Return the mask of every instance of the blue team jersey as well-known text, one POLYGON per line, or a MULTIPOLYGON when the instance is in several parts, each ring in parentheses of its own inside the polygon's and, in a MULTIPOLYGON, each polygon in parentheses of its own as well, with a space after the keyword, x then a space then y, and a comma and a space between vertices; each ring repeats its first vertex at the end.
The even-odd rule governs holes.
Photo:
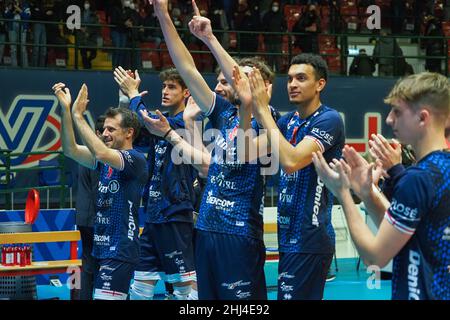
MULTIPOLYGON (((149 180, 146 186, 144 194, 144 204, 146 215, 146 222, 152 223, 181 222, 193 222, 193 215, 195 200, 195 193, 193 184, 196 177, 197 173, 194 167, 188 164, 175 164, 173 160, 176 155, 173 151, 173 146, 163 138, 152 135, 150 135, 145 143, 148 148, 148 153, 147 160, 149 171, 149 180)), ((185 128, 182 112, 174 116, 166 116, 171 128, 175 130, 185 128)), ((139 110, 145 109, 145 106, 140 96, 131 100, 130 109, 139 114, 139 110)), ((141 124, 143 121, 140 116, 141 124)))
POLYGON ((450 183, 450 152, 440 151, 435 151, 426 156, 415 165, 406 169, 394 187, 391 205, 384 216, 395 228, 401 232, 412 235, 410 239, 394 259, 392 283, 392 298, 406 300, 431 299, 450 300, 450 183))
POLYGON ((122 166, 120 170, 116 169, 104 164, 99 164, 100 175, 98 187, 97 201, 96 205, 97 209, 96 218, 94 226, 94 242, 93 255, 99 259, 114 259, 134 263, 139 262, 139 254, 138 233, 139 229, 138 218, 138 209, 140 202, 143 189, 147 180, 147 174, 148 170, 146 164, 145 157, 140 153, 135 150, 117 150, 121 157, 122 161, 122 166))
MULTIPOLYGON (((264 187, 260 164, 246 164, 237 162, 236 141, 236 136, 239 125, 239 119, 238 108, 220 96, 215 94, 215 100, 210 110, 207 114, 211 123, 212 127, 220 131, 220 135, 214 139, 215 148, 213 152, 196 227, 201 230, 251 237, 258 239, 263 239, 263 191, 264 187), (216 151, 223 152, 222 157, 216 151)), ((258 133, 258 127, 255 121, 252 121, 252 127, 258 133)))
MULTIPOLYGON (((278 219, 278 233, 279 251, 289 253, 303 253, 326 254, 334 252, 335 242, 335 235, 331 220, 331 214, 333 203, 333 196, 318 177, 312 163, 306 167, 291 174, 287 174, 281 167, 279 180, 278 219)), ((345 140, 344 125, 338 112, 322 104, 315 113, 305 119, 301 119, 298 112, 290 112, 279 119, 278 126, 284 137, 294 146, 304 139, 311 139, 317 143, 328 163, 334 158, 340 159, 345 140)))

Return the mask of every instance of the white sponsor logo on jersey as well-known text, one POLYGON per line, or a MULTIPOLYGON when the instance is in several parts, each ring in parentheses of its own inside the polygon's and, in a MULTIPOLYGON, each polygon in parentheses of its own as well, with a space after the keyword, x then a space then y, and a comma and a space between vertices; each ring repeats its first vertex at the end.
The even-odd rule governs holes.
POLYGON ((420 260, 421 258, 419 253, 413 250, 410 250, 409 253, 408 277, 408 288, 409 294, 408 296, 409 300, 420 300, 420 290, 418 287, 419 283, 419 275, 420 269, 419 269, 421 262, 420 260))
POLYGON ((330 145, 332 145, 334 138, 334 137, 324 130, 320 130, 320 128, 313 128, 311 131, 311 133, 318 137, 325 142, 330 145))
POLYGON ((225 200, 215 197, 212 195, 212 191, 210 191, 209 190, 208 195, 206 202, 208 204, 215 205, 217 209, 226 210, 231 210, 231 208, 234 208, 235 202, 233 201, 225 200))
POLYGON ((312 220, 312 225, 319 227, 318 215, 320 210, 322 194, 324 184, 321 180, 319 176, 317 179, 317 184, 315 196, 314 201, 313 211, 312 220))

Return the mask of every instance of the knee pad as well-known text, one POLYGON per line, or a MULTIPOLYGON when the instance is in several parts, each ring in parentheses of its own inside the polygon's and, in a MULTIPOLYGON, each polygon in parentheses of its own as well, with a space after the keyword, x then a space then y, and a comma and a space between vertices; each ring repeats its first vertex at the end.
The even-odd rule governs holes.
POLYGON ((173 292, 174 297, 175 295, 176 300, 188 300, 189 295, 191 291, 191 285, 186 285, 188 286, 183 286, 181 287, 177 286, 173 286, 174 291, 173 292))
POLYGON ((130 300, 153 300, 155 286, 141 281, 134 281, 130 289, 130 300))

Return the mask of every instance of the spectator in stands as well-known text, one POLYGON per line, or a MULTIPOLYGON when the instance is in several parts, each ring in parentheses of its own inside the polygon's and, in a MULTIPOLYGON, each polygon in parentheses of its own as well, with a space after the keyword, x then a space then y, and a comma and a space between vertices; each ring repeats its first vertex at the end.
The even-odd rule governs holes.
MULTIPOLYGON (((286 21, 282 12, 279 1, 272 1, 271 11, 265 14, 262 22, 263 26, 263 31, 270 32, 277 32, 279 33, 287 31, 287 26, 286 21)), ((281 57, 282 41, 283 39, 281 34, 276 34, 272 35, 265 35, 264 39, 266 50, 266 52, 271 53, 267 58, 269 66, 272 67, 275 72, 280 72, 281 64, 281 57)))
POLYGON ((373 55, 373 61, 379 65, 379 76, 394 76, 394 62, 395 64, 394 56, 397 57, 401 55, 401 50, 395 38, 393 37, 389 37, 386 29, 382 29, 381 33, 381 37, 378 38, 374 48, 373 55))
POLYGON ((371 57, 368 56, 365 49, 360 49, 359 52, 358 56, 354 58, 350 67, 349 73, 350 75, 367 76, 372 76, 374 71, 376 70, 375 65, 371 57))
POLYGON ((27 33, 29 26, 28 22, 24 22, 30 19, 31 13, 29 5, 27 1, 19 0, 10 0, 6 6, 4 18, 9 19, 15 20, 17 21, 7 23, 8 28, 9 42, 13 43, 10 44, 11 66, 18 66, 17 51, 17 44, 20 43, 21 53, 20 51, 21 67, 28 67, 28 54, 26 45, 27 39, 27 33))
POLYGON ((341 18, 342 20, 340 13, 341 1, 339 0, 328 0, 329 6, 329 32, 332 34, 339 33, 341 30, 341 18))
POLYGON ((241 19, 239 24, 236 24, 236 29, 240 31, 251 32, 253 33, 239 33, 239 48, 241 52, 248 52, 243 56, 254 56, 257 51, 258 47, 258 31, 261 30, 261 24, 260 20, 259 9, 256 4, 251 6, 249 4, 245 9, 243 18, 241 19))
MULTIPOLYGON (((426 58, 425 68, 427 71, 440 73, 442 72, 441 65, 441 58, 437 58, 444 55, 444 47, 443 40, 439 38, 432 38, 430 39, 425 39, 423 44, 425 48, 426 52, 427 60, 426 58)), ((424 18, 425 26, 425 36, 432 37, 442 37, 443 35, 441 24, 439 20, 434 15, 429 14, 424 18)))
POLYGON ((110 9, 109 13, 110 19, 110 24, 116 26, 111 28, 111 38, 113 46, 118 49, 113 50, 112 55, 112 65, 113 69, 119 65, 124 66, 129 66, 126 62, 126 56, 125 51, 120 49, 127 47, 127 31, 125 23, 127 19, 124 13, 124 7, 129 7, 131 0, 125 0, 123 6, 120 0, 112 0, 110 9))
POLYGON ((319 54, 318 41, 318 34, 321 32, 320 27, 320 17, 316 9, 316 5, 310 4, 307 8, 302 14, 300 18, 297 23, 293 27, 293 32, 300 33, 307 33, 305 34, 296 36, 296 45, 301 49, 303 53, 312 53, 319 54))
MULTIPOLYGON (((33 22, 31 27, 32 29, 33 40, 32 61, 31 65, 34 67, 46 67, 47 43, 47 39, 46 24, 42 23, 33 22)), ((30 2, 31 16, 31 20, 46 21, 48 20, 48 16, 44 5, 42 1, 34 0, 30 2)))
POLYGON ((68 44, 68 40, 64 33, 65 22, 65 17, 67 6, 63 2, 54 0, 50 0, 45 2, 44 9, 46 13, 47 19, 50 23, 46 26, 47 40, 48 45, 58 45, 56 47, 47 46, 48 53, 50 50, 54 52, 57 59, 62 59, 66 60, 68 56, 68 51, 66 47, 60 47, 68 44))
POLYGON ((413 6, 414 18, 414 31, 417 36, 421 33, 421 28, 423 20, 424 13, 426 8, 426 4, 424 0, 414 0, 413 6))
POLYGON ((224 11, 222 5, 217 3, 212 3, 210 10, 211 10, 210 18, 211 22, 212 28, 215 32, 219 41, 224 49, 228 51, 229 45, 229 36, 228 32, 229 28, 228 22, 224 11))
POLYGON ((450 0, 444 0, 443 8, 444 14, 444 21, 450 21, 450 0))
POLYGON ((155 43, 156 47, 160 47, 159 46, 162 40, 161 40, 163 36, 160 28, 159 23, 154 14, 153 10, 153 6, 145 6, 144 9, 143 25, 144 29, 142 34, 141 32, 142 42, 151 42, 155 43))
POLYGON ((81 48, 80 52, 82 59, 83 69, 92 69, 92 60, 94 60, 97 54, 97 39, 100 33, 98 27, 92 26, 88 26, 90 25, 99 23, 99 21, 94 8, 92 8, 92 4, 90 0, 85 0, 84 3, 81 18, 81 28, 78 34, 78 40, 80 45, 88 47, 90 48, 81 48))
POLYGON ((406 1, 402 0, 391 0, 390 8, 391 12, 391 28, 392 34, 401 34, 402 32, 406 16, 406 1))
MULTIPOLYGON (((6 37, 7 31, 6 24, 5 22, 0 20, 0 65, 4 64, 3 63, 3 58, 5 45, 4 44, 6 41, 6 37)), ((5 4, 3 0, 0 0, 0 19, 5 19, 4 15, 5 11, 5 4)))
POLYGON ((139 3, 135 0, 131 1, 126 13, 129 18, 130 23, 128 28, 128 41, 127 41, 132 49, 128 56, 130 69, 134 70, 141 69, 142 64, 141 59, 140 45, 141 39, 140 35, 141 35, 140 31, 143 24, 143 20, 139 12, 140 10, 139 3))

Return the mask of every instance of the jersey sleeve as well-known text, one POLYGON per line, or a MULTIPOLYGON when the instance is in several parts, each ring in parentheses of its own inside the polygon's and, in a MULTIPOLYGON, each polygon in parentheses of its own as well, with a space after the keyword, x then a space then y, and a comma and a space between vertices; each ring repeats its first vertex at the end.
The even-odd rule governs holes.
POLYGON ((312 120, 310 133, 305 136, 304 139, 310 139, 317 143, 322 153, 323 153, 333 147, 343 133, 343 124, 342 120, 337 112, 323 112, 320 116, 313 120, 312 120))
POLYGON ((432 204, 433 193, 434 187, 430 177, 426 172, 414 170, 408 170, 396 184, 394 188, 391 204, 385 214, 385 219, 398 230, 403 233, 412 235, 415 231, 419 223, 426 213, 430 211, 432 204))
POLYGON ((212 105, 209 111, 203 114, 208 117, 212 124, 213 128, 218 128, 218 123, 221 115, 223 111, 233 106, 231 103, 226 100, 221 96, 214 93, 214 97, 212 105))

